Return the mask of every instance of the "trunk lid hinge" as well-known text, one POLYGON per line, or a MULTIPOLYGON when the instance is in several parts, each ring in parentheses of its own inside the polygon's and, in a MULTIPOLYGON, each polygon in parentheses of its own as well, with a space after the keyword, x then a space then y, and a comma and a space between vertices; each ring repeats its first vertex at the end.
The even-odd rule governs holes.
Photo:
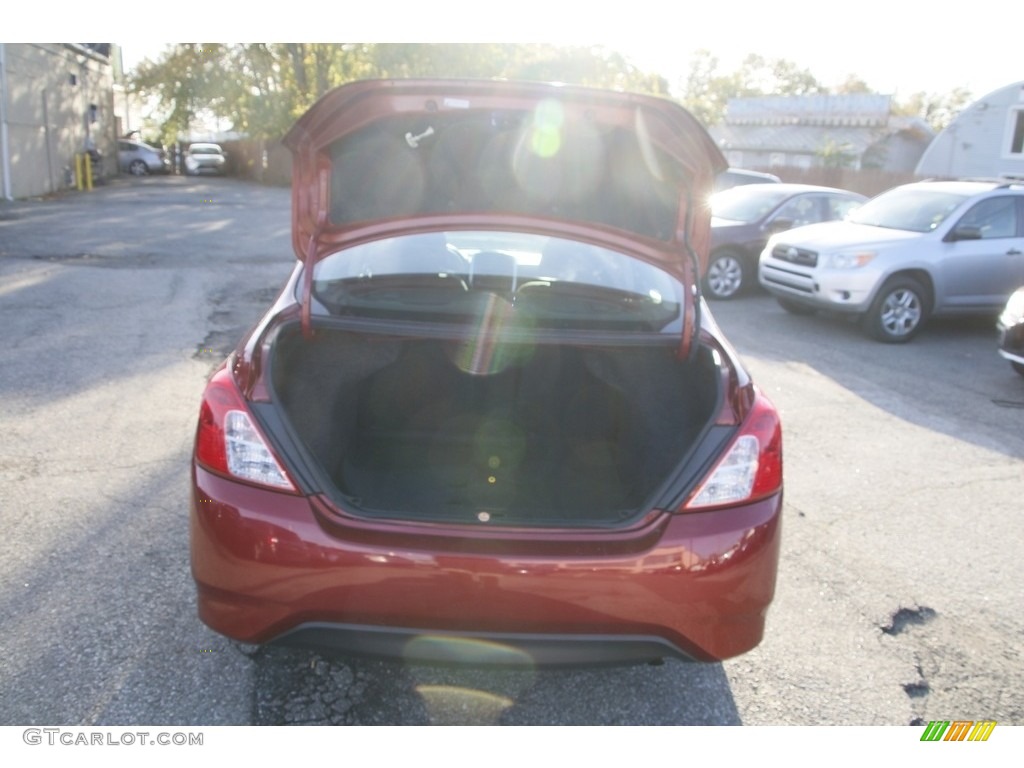
POLYGON ((701 288, 700 261, 691 241, 689 234, 693 225, 693 207, 688 197, 684 219, 686 223, 682 232, 682 245, 686 258, 683 262, 684 276, 683 285, 690 288, 683 311, 683 323, 678 357, 683 360, 689 360, 694 353, 698 345, 696 341, 699 335, 701 322, 701 288))
POLYGON ((318 180, 319 203, 315 225, 310 235, 305 254, 301 304, 301 328, 303 337, 307 339, 312 338, 311 311, 313 272, 316 263, 320 235, 326 227, 327 219, 327 207, 326 203, 329 186, 329 175, 326 168, 321 168, 318 180))
MULTIPOLYGON (((678 356, 682 360, 689 360, 698 346, 696 342, 700 329, 701 316, 700 309, 701 295, 699 287, 688 274, 687 281, 690 287, 689 295, 685 297, 686 304, 683 309, 683 324, 678 356)), ((691 265, 687 263, 686 272, 697 272, 691 265)), ((693 253, 687 246, 687 251, 693 253)), ((695 259, 695 255, 690 257, 695 259)))

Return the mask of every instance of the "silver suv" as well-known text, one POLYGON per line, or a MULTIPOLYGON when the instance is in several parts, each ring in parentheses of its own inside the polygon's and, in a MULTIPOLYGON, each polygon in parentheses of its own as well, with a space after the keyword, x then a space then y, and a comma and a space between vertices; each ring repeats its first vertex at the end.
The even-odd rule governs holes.
POLYGON ((983 181, 918 182, 896 187, 868 201, 844 220, 802 227, 772 237, 761 254, 758 274, 761 285, 773 295, 784 309, 800 315, 821 309, 859 315, 866 333, 881 341, 895 343, 910 341, 932 314, 998 313, 1016 287, 1024 285, 1024 184, 983 181))

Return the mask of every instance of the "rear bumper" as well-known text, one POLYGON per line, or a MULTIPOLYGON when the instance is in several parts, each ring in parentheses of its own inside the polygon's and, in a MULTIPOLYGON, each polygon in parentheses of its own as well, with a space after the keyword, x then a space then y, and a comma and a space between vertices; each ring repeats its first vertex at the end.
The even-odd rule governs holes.
POLYGON ((272 644, 365 656, 404 659, 419 662, 444 664, 449 663, 514 667, 595 665, 651 661, 672 657, 687 661, 693 660, 685 651, 658 636, 460 632, 456 633, 424 629, 367 626, 338 623, 309 622, 298 626, 273 640, 272 644))
POLYGON ((192 571, 197 584, 199 617, 216 631, 246 643, 278 643, 419 660, 498 664, 579 664, 637 661, 668 656, 712 662, 748 651, 762 639, 766 611, 774 594, 779 548, 781 495, 740 507, 715 512, 651 516, 639 532, 580 533, 578 541, 532 532, 485 546, 438 525, 438 536, 410 537, 402 526, 384 522, 352 527, 353 535, 325 522, 310 499, 268 491, 227 480, 196 467, 191 514, 192 571))

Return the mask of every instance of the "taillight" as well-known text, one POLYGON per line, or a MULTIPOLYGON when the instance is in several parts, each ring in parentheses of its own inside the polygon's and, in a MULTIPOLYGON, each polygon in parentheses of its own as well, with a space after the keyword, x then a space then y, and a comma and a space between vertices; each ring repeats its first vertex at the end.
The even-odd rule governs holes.
POLYGON ((203 395, 196 438, 195 455, 197 461, 208 469, 234 478, 280 490, 295 492, 296 488, 283 469, 255 424, 227 368, 222 368, 210 380, 203 395))
POLYGON ((756 501, 779 491, 782 486, 782 434, 778 413, 767 397, 757 391, 753 404, 741 426, 740 431, 721 458, 683 505, 682 510, 706 510, 721 506, 756 501))

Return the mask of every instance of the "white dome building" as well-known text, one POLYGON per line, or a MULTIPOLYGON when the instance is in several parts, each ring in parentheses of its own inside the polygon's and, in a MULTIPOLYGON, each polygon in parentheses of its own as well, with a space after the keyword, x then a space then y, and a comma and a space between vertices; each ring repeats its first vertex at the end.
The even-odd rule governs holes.
POLYGON ((995 91, 974 102, 959 114, 954 121, 935 137, 922 156, 916 168, 918 176, 950 178, 985 177, 1024 178, 1024 80, 995 91))

